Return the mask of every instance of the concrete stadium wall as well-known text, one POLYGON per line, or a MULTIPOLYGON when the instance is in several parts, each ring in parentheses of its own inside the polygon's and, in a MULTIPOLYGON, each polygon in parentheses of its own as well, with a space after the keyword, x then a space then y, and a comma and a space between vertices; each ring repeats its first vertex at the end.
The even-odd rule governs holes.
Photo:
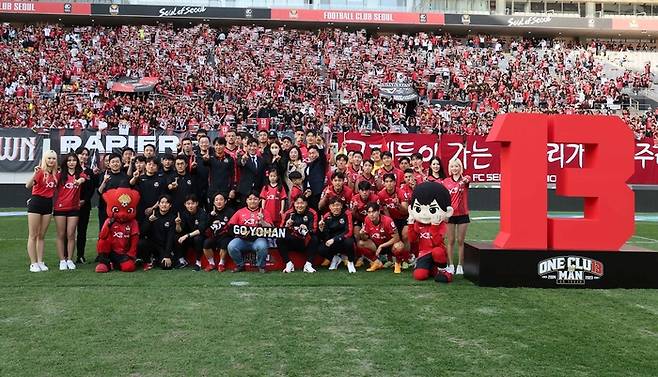
MULTIPOLYGON (((472 188, 469 192, 469 208, 472 210, 485 210, 498 211, 500 203, 499 200, 500 190, 496 188, 472 188)), ((25 208, 30 192, 25 188, 24 184, 0 184, 0 208, 25 208)), ((658 187, 648 187, 640 186, 634 188, 636 204, 636 212, 658 212, 658 187)), ((554 211, 582 211, 583 205, 583 199, 573 198, 559 197, 555 195, 555 190, 549 190, 549 210, 554 211)))

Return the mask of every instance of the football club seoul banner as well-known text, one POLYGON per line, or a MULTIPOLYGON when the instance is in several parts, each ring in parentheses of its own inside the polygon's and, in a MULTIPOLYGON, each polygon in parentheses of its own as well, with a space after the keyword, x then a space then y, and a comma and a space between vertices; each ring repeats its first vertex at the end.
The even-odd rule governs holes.
MULTIPOLYGON (((393 155, 395 160, 404 156, 410 157, 413 153, 420 152, 427 167, 429 160, 435 156, 439 156, 442 160, 445 169, 449 160, 453 158, 461 159, 467 175, 471 175, 474 183, 500 183, 500 147, 498 143, 488 143, 485 136, 479 136, 443 135, 440 139, 437 135, 417 134, 375 134, 365 135, 358 133, 339 134, 339 146, 343 146, 348 150, 358 150, 364 152, 364 158, 369 158, 371 149, 376 147, 388 149, 393 155)), ((585 145, 576 143, 548 143, 547 148, 548 176, 547 183, 555 183, 557 172, 563 168, 583 168, 587 155, 585 145)), ((635 142, 635 173, 627 183, 631 184, 658 184, 658 144, 651 139, 645 138, 635 142)))
POLYGON ((271 19, 281 21, 322 22, 348 23, 367 24, 371 23, 380 24, 423 24, 440 25, 444 24, 444 13, 425 13, 403 12, 346 10, 323 10, 301 9, 271 9, 271 19))

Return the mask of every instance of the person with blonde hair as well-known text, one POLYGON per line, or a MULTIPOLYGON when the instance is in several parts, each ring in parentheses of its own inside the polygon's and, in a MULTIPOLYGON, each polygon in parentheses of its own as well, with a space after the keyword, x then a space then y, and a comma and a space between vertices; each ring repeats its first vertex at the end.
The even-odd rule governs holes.
POLYGON ((448 256, 448 265, 447 270, 452 273, 459 275, 463 274, 463 263, 464 243, 468 226, 470 222, 468 206, 468 190, 471 180, 471 176, 463 175, 464 169, 461 160, 457 159, 450 159, 448 166, 448 176, 440 182, 449 190, 451 197, 451 205, 454 211, 453 215, 449 218, 448 223, 447 243, 446 248, 448 256), (458 263, 455 271, 453 264, 453 245, 456 241, 458 249, 458 263))
POLYGON ((57 155, 55 151, 50 150, 44 153, 40 165, 35 167, 33 176, 26 183, 26 188, 32 190, 32 194, 27 203, 28 209, 28 234, 27 251, 31 262, 29 272, 36 272, 47 271, 48 268, 43 261, 44 251, 44 240, 50 221, 53 209, 53 197, 55 193, 58 181, 57 172, 57 155))

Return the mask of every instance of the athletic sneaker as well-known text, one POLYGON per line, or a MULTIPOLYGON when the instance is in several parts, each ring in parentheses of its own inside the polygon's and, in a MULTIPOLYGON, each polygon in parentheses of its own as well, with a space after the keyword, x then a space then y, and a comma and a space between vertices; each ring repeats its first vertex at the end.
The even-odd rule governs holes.
POLYGON ((284 270, 282 271, 285 273, 289 273, 294 272, 294 265, 292 261, 288 261, 290 262, 287 262, 284 270))
POLYGON ((218 273, 219 272, 224 272, 226 269, 225 264, 221 263, 217 266, 218 273))
POLYGON ((67 262, 65 260, 61 260, 59 263, 59 270, 62 271, 68 270, 67 262))
POLYGON ((347 267, 349 261, 347 257, 346 256, 342 256, 342 263, 347 267))
POLYGON ((315 273, 316 271, 313 267, 311 263, 310 262, 306 262, 303 268, 303 272, 306 273, 315 273))
POLYGON ((348 269, 348 273, 356 273, 356 269, 354 263, 352 262, 348 262, 347 269, 348 269))
POLYGON ((445 269, 445 271, 451 274, 451 275, 455 273, 454 265, 448 265, 445 269))
POLYGON ((378 270, 384 268, 384 264, 378 259, 376 259, 376 260, 372 262, 370 266, 366 271, 369 272, 377 271, 378 270))
POLYGON ((71 260, 68 260, 66 261, 67 267, 70 270, 75 270, 76 268, 76 267, 75 263, 71 260))
POLYGON ((75 263, 80 264, 85 264, 86 262, 86 261, 85 257, 82 256, 77 258, 75 263))
POLYGON ((396 274, 400 274, 401 272, 401 264, 396 262, 394 265, 394 273, 396 274))
POLYGON ((31 265, 30 263, 29 271, 32 272, 40 272, 42 271, 37 263, 32 263, 31 265))
POLYGON ((177 269, 182 269, 188 266, 188 262, 185 259, 181 258, 180 260, 179 258, 178 264, 174 267, 177 269))
POLYGON ((342 259, 339 255, 335 255, 332 259, 329 267, 328 270, 336 270, 339 264, 341 263, 342 259))
POLYGON ((456 271, 455 275, 463 275, 464 273, 462 265, 458 265, 456 271))
POLYGON ((386 268, 387 269, 393 266, 394 264, 395 263, 391 261, 387 261, 383 264, 383 268, 386 268))
POLYGON ((204 269, 204 271, 209 272, 211 272, 217 267, 213 264, 208 264, 204 269))
POLYGON ((358 259, 355 264, 354 263, 355 268, 359 268, 363 266, 364 262, 363 261, 363 257, 362 257, 358 259))
POLYGON ((328 259, 324 259, 320 266, 323 267, 331 266, 330 265, 330 261, 328 259))
POLYGON ((201 270, 201 266, 197 264, 196 263, 193 267, 193 271, 198 272, 201 270))
POLYGON ((49 269, 45 264, 44 262, 39 262, 37 263, 41 271, 48 271, 49 269))
POLYGON ((151 263, 144 263, 143 267, 143 271, 148 271, 152 269, 153 268, 153 264, 151 263))

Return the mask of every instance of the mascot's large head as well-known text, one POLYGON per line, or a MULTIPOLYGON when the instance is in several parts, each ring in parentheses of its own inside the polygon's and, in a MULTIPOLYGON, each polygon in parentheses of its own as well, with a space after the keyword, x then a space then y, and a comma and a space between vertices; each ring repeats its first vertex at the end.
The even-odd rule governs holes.
POLYGON ((108 218, 114 218, 118 223, 127 222, 136 218, 137 212, 137 206, 140 199, 140 195, 137 191, 127 188, 117 188, 115 189, 110 189, 103 194, 103 198, 106 203, 106 210, 108 218))
POLYGON ((414 188, 409 209, 409 217, 416 222, 424 224, 438 224, 443 221, 447 221, 449 217, 453 215, 453 209, 451 206, 451 197, 449 192, 442 184, 434 182, 425 182, 418 185, 414 188))

